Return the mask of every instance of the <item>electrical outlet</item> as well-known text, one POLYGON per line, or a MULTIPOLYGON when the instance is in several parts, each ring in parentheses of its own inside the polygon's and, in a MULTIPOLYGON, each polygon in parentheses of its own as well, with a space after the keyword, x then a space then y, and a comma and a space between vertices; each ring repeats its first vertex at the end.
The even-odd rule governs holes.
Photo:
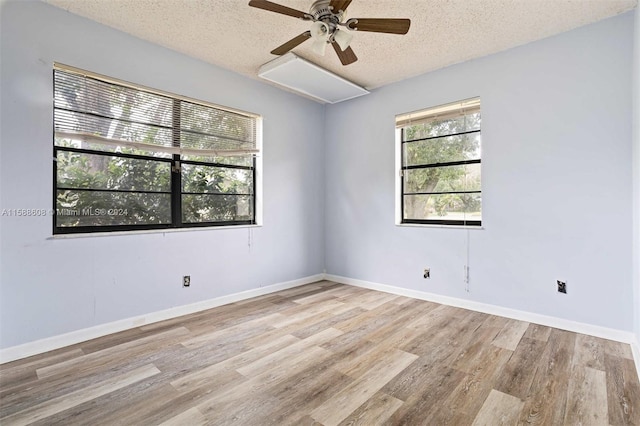
POLYGON ((563 293, 565 294, 567 293, 566 282, 558 280, 557 281, 557 290, 559 293, 563 293))
POLYGON ((423 275, 424 279, 429 279, 430 277, 430 268, 426 268, 424 269, 424 273, 423 275))
POLYGON ((188 275, 184 276, 183 277, 183 287, 189 287, 190 285, 190 276, 188 275))

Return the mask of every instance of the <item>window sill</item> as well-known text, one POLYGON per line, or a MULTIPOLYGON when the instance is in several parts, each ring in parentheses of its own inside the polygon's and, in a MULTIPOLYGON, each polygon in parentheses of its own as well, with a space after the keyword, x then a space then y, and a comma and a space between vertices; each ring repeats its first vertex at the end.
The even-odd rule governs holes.
POLYGON ((80 238, 107 237, 114 236, 127 236, 149 234, 160 234, 205 231, 210 231, 223 229, 226 230, 242 228, 259 228, 263 226, 262 224, 253 224, 251 225, 236 225, 222 226, 200 227, 181 228, 159 229, 128 231, 99 232, 87 233, 54 234, 46 239, 48 240, 60 240, 80 238))
POLYGON ((406 223, 396 223, 395 225, 399 227, 410 227, 429 228, 452 229, 480 230, 485 230, 484 226, 473 226, 455 225, 433 224, 406 223))

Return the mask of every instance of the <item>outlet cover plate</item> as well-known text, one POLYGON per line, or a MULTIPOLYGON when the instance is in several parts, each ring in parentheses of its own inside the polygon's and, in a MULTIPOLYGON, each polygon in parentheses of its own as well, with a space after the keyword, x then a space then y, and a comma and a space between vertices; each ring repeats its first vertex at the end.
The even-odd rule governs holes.
POLYGON ((566 294, 567 293, 566 282, 558 280, 557 281, 557 291, 560 293, 566 294))

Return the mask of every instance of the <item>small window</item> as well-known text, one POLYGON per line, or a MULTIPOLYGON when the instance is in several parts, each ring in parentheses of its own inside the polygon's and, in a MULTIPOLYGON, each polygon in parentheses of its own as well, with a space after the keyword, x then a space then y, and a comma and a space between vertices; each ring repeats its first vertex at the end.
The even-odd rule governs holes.
POLYGON ((480 99, 476 98, 397 116, 396 121, 399 167, 398 180, 399 196, 397 212, 398 222, 402 224, 422 224, 472 226, 480 226, 482 218, 481 175, 481 126, 480 99))
POLYGON ((256 224, 257 155, 261 122, 259 116, 232 110, 142 87, 56 64, 54 71, 54 195, 54 234, 233 225, 256 224))

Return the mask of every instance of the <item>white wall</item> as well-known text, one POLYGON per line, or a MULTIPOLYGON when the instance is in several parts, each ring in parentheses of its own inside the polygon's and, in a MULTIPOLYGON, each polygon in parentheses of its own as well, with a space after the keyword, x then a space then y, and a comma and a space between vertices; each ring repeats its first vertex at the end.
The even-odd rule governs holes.
POLYGON ((632 205, 631 122, 631 77, 633 14, 627 14, 488 57, 464 63, 387 86, 367 96, 329 107, 326 113, 326 188, 325 203, 327 272, 331 274, 475 301, 627 331, 633 330, 633 300, 631 242, 632 205), (481 96, 483 123, 483 231, 394 226, 394 115, 476 96, 481 96), (470 292, 466 293, 463 281, 467 232, 470 243, 470 292), (568 295, 556 293, 556 278, 568 281, 568 295), (431 280, 422 279, 422 268, 431 267, 431 280))
POLYGON ((640 5, 635 10, 634 54, 633 75, 633 154, 632 158, 633 164, 633 274, 633 279, 635 291, 635 329, 637 340, 640 343, 640 5))
POLYGON ((324 109, 321 105, 135 38, 36 1, 6 1, 1 4, 1 89, 0 209, 35 208, 49 209, 52 204, 52 63, 56 61, 144 85, 256 113, 264 116, 264 227, 252 229, 220 229, 138 235, 51 240, 51 218, 0 217, 1 282, 0 293, 0 349, 46 337, 224 295, 321 273, 324 265, 323 172, 323 133, 315 126, 324 109), (191 288, 181 288, 181 276, 191 274, 191 288), (249 248, 250 231, 253 243, 249 248))

